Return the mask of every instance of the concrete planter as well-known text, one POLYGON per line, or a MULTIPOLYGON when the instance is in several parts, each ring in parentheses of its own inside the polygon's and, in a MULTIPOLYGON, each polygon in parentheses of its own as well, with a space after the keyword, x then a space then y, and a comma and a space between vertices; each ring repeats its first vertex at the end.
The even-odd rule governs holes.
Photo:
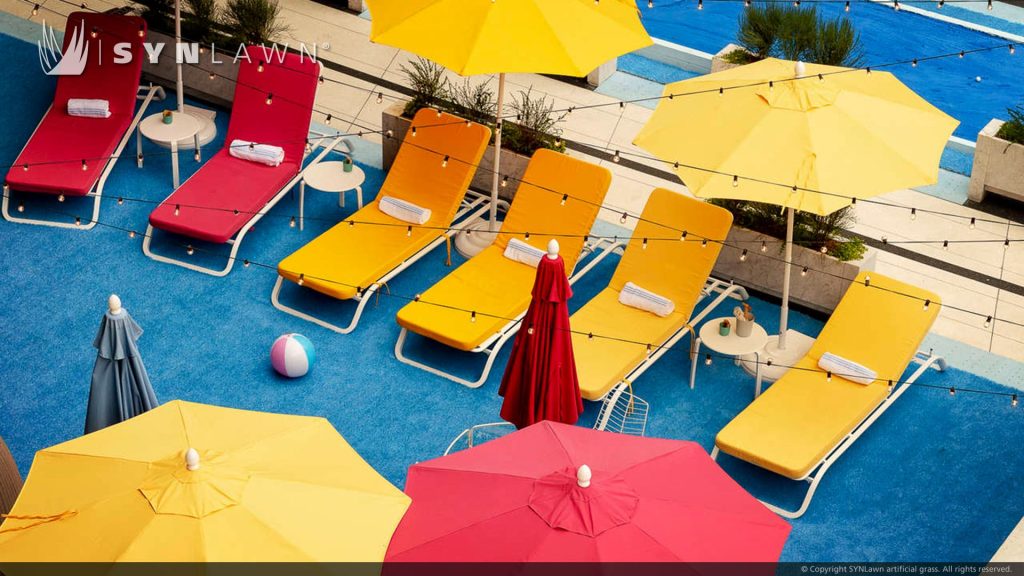
POLYGON ((742 65, 729 62, 725 60, 725 55, 737 50, 744 50, 741 46, 731 43, 723 48, 712 57, 711 64, 711 68, 710 72, 713 73, 735 68, 742 65))
MULTIPOLYGON (((188 96, 197 98, 222 107, 230 107, 233 100, 235 84, 238 72, 238 65, 234 60, 234 53, 226 53, 218 50, 215 58, 220 64, 213 64, 209 46, 205 46, 198 65, 183 65, 182 69, 185 91, 188 96), (212 79, 208 76, 211 71, 218 75, 212 79)), ((150 30, 147 41, 153 44, 163 42, 165 47, 161 52, 156 64, 149 63, 148 54, 142 66, 143 80, 164 86, 168 90, 168 98, 173 98, 176 84, 176 68, 174 48, 174 37, 150 30)))
MULTIPOLYGON (((784 270, 784 253, 778 239, 735 225, 730 232, 713 271, 715 277, 726 280, 731 280, 749 289, 781 298, 784 270), (762 241, 768 241, 768 258, 759 256, 762 241), (744 262, 740 260, 742 248, 747 248, 748 255, 744 262)), ((857 261, 843 262, 814 250, 794 245, 791 282, 790 301, 820 312, 831 313, 834 309, 860 270, 873 270, 875 266, 876 252, 870 249, 864 259, 857 261), (806 276, 801 276, 801 270, 806 265, 809 270, 806 276)))
POLYGON ((993 119, 979 133, 974 154, 972 173, 969 185, 968 195, 971 200, 977 202, 983 201, 988 191, 993 193, 1024 201, 1024 145, 1012 143, 996 136, 1004 121, 993 119))
MULTIPOLYGON (((382 126, 386 134, 389 129, 392 133, 392 137, 383 139, 383 167, 386 172, 393 162, 402 141, 411 124, 411 120, 401 115, 406 103, 402 101, 398 101, 382 111, 382 126)), ((508 186, 500 188, 500 197, 506 200, 511 200, 529 161, 529 157, 513 152, 507 149, 502 149, 499 172, 501 177, 509 176, 508 186)), ((489 145, 474 176, 471 187, 479 191, 490 191, 492 187, 494 146, 489 145)))

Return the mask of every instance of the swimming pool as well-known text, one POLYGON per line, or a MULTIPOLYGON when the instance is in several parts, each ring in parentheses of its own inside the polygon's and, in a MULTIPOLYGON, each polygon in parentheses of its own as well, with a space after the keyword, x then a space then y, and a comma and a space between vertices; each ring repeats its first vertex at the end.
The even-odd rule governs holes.
MULTIPOLYGON (((915 68, 908 64, 887 68, 920 95, 961 122, 954 135, 973 141, 991 118, 1006 118, 1005 109, 1024 102, 1024 55, 1012 56, 1005 47, 1009 41, 963 27, 874 3, 855 2, 850 13, 845 13, 842 3, 816 3, 819 14, 831 18, 842 16, 850 19, 860 35, 866 64, 872 65, 1004 44, 1003 49, 922 63, 915 68)), ((646 27, 651 36, 714 54, 736 38, 739 16, 744 7, 740 2, 707 2, 703 10, 696 10, 696 1, 664 0, 648 10, 646 0, 637 0, 646 27)))

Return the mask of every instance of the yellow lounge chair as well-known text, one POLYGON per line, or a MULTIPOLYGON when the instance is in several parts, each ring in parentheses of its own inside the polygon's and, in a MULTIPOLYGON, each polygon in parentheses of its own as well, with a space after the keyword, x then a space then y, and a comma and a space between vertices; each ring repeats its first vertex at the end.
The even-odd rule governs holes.
POLYGON ((490 139, 490 129, 480 124, 468 124, 458 117, 422 108, 416 115, 377 197, 391 196, 431 210, 430 220, 420 227, 382 213, 378 201, 366 206, 319 236, 283 260, 278 267, 279 275, 270 298, 275 308, 345 335, 354 330, 370 297, 383 284, 444 242, 453 234, 452 223, 473 210, 475 215, 487 209, 482 197, 460 208, 473 175, 490 139), (341 327, 282 304, 279 297, 284 279, 341 300, 355 299, 359 302, 353 318, 346 327, 341 327), (416 136, 412 136, 415 127, 422 127, 416 136))
POLYGON ((709 277, 732 224, 732 214, 724 209, 659 187, 653 191, 645 206, 640 220, 608 286, 571 316, 573 346, 581 393, 586 400, 600 400, 619 382, 635 380, 721 302, 730 296, 745 300, 748 296, 743 288, 709 277), (665 317, 619 303, 619 294, 627 281, 672 300, 675 306, 672 314, 665 317), (690 317, 697 304, 706 296, 715 292, 719 295, 695 317, 690 317), (603 338, 590 338, 588 334, 617 335, 626 340, 648 343, 652 347, 603 338), (679 241, 681 231, 687 231, 685 241, 679 241))
MULTIPOLYGON (((583 236, 589 233, 611 181, 611 174, 607 169, 543 148, 534 154, 502 225, 509 233, 500 233, 493 244, 449 274, 421 295, 420 301, 409 303, 398 312, 397 319, 402 329, 395 347, 395 355, 402 362, 470 387, 478 387, 486 380, 498 351, 515 333, 530 301, 536 271, 534 267, 506 258, 503 253, 511 238, 515 237, 536 247, 545 247, 556 232, 568 274, 572 271, 585 245, 583 236), (409 330, 458 350, 483 353, 488 356, 482 375, 473 382, 406 357, 402 351, 409 330)), ((569 279, 573 282, 588 271, 611 251, 605 250, 569 279)), ((593 251, 597 244, 585 248, 593 251)))
POLYGON ((805 512, 821 479, 830 467, 860 436, 929 367, 942 371, 947 366, 942 357, 917 351, 937 316, 940 306, 940 297, 930 292, 880 275, 861 272, 851 285, 806 356, 763 393, 718 433, 712 458, 720 451, 791 479, 808 481, 809 488, 799 509, 790 511, 765 503, 774 511, 788 518, 797 518, 805 512), (818 360, 826 351, 862 365, 876 372, 879 378, 870 385, 858 384, 833 373, 831 380, 818 366, 818 360), (920 365, 906 381, 901 377, 912 361, 920 365))

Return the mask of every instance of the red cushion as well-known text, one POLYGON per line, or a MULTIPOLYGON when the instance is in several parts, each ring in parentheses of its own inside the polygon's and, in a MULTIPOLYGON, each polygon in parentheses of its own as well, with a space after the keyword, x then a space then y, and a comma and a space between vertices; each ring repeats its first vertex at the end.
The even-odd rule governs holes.
POLYGON ((288 161, 275 168, 230 156, 227 149, 222 149, 166 200, 150 214, 150 224, 159 229, 215 243, 223 243, 232 237, 298 173, 299 165, 288 161))
POLYGON ((299 170, 308 135, 320 68, 308 55, 272 53, 259 47, 249 46, 247 50, 250 60, 241 59, 229 126, 226 137, 226 146, 236 139, 279 146, 285 150, 285 162, 275 168, 231 157, 226 148, 216 154, 151 214, 150 223, 156 228, 207 241, 222 243, 233 237, 256 212, 263 208, 299 170), (180 207, 178 216, 174 216, 175 206, 180 207), (265 103, 269 95, 273 96, 271 104, 265 103), (201 209, 208 206, 224 210, 201 209), (258 71, 262 61, 263 71, 258 71))
POLYGON ((82 196, 89 193, 98 180, 106 163, 105 157, 111 156, 130 125, 135 111, 137 91, 145 52, 141 45, 140 28, 145 32, 145 22, 139 17, 75 12, 68 17, 64 44, 65 50, 75 30, 84 22, 85 39, 89 46, 88 61, 80 76, 58 76, 54 103, 7 175, 5 180, 14 190, 82 196), (110 102, 111 117, 106 119, 74 117, 67 115, 67 101, 71 98, 89 98, 104 99, 110 102), (115 44, 129 41, 133 56, 130 63, 116 65, 113 61, 115 44), (97 32, 97 39, 90 38, 93 30, 97 32), (86 170, 82 169, 82 159, 86 159, 86 170), (31 165, 27 171, 21 167, 25 164, 31 165))

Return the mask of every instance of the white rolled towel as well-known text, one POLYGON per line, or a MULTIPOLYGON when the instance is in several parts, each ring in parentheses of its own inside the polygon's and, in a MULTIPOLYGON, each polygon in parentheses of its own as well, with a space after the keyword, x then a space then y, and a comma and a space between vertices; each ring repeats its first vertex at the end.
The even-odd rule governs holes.
POLYGON ((67 111, 70 116, 97 118, 108 118, 112 115, 109 109, 109 101, 101 99, 86 99, 70 98, 67 103, 67 111))
POLYGON ((869 368, 847 359, 831 353, 826 352, 819 358, 818 367, 823 370, 832 373, 833 376, 840 377, 853 382, 865 385, 869 385, 877 381, 877 373, 869 368))
POLYGON ((285 155, 283 148, 276 146, 265 144, 260 144, 238 139, 234 139, 229 146, 229 154, 234 157, 270 166, 278 166, 283 162, 285 155))
POLYGON ((618 301, 622 304, 650 312, 662 317, 670 315, 674 310, 674 302, 670 299, 664 297, 643 288, 631 282, 627 282, 619 294, 618 301))
POLYGON ((381 211, 386 214, 403 221, 421 225, 427 223, 431 217, 431 210, 400 199, 384 195, 381 197, 378 204, 381 211))
POLYGON ((546 253, 545 251, 535 247, 523 241, 513 237, 509 242, 503 254, 505 257, 528 265, 533 267, 537 267, 541 259, 546 253))

